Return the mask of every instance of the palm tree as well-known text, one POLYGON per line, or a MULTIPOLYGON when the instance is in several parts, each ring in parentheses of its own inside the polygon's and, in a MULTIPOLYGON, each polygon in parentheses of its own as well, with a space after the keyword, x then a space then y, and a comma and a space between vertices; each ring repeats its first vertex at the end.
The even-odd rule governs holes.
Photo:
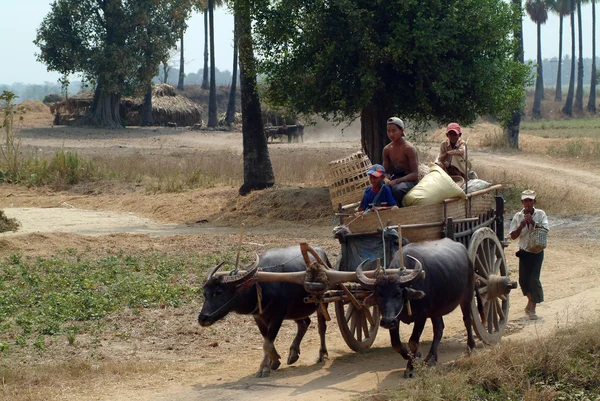
MULTIPOLYGON (((522 15, 522 9, 521 0, 512 0, 513 8, 515 11, 515 17, 518 18, 514 36, 517 43, 515 47, 513 58, 514 60, 524 64, 523 37, 523 30, 522 26, 523 22, 522 15)), ((523 106, 521 103, 513 112, 510 120, 507 125, 507 131, 508 141, 511 147, 518 149, 518 141, 520 128, 520 124, 523 112, 523 106)))
MULTIPOLYGON (((570 15, 571 33, 571 49, 572 47, 571 56, 571 66, 569 86, 568 92, 565 104, 562 109, 563 113, 569 116, 572 116, 573 106, 574 91, 575 73, 575 14, 573 11, 570 15)), ((572 2, 572 7, 575 3, 575 0, 571 0, 572 2)))
POLYGON ((592 57, 591 76, 590 93, 587 108, 589 112, 596 113, 596 55, 596 44, 595 35, 596 27, 595 4, 595 0, 591 0, 592 8, 592 57))
POLYGON ((184 30, 181 31, 180 44, 180 62, 179 77, 178 82, 177 89, 183 91, 184 89, 184 79, 185 75, 184 70, 184 30))
POLYGON ((210 79, 209 92, 208 115, 207 127, 216 127, 218 122, 217 112, 216 89, 214 43, 214 11, 215 7, 219 7, 223 5, 223 0, 208 0, 209 29, 210 43, 210 79))
POLYGON ((572 0, 555 0, 552 5, 552 9, 559 17, 559 47, 558 66, 555 96, 555 101, 562 101, 562 84, 561 80, 562 74, 562 53, 563 21, 564 23, 563 17, 569 15, 572 11, 572 0))
POLYGON ((541 40, 541 25, 546 23, 548 16, 548 4, 547 0, 527 0, 525 6, 526 10, 532 21, 536 23, 537 27, 537 72, 535 93, 532 114, 533 118, 537 119, 541 118, 541 101, 543 97, 543 80, 542 76, 543 72, 542 67, 541 40))
POLYGON ((203 75, 202 86, 201 84, 202 89, 209 89, 209 71, 208 62, 209 58, 208 41, 209 36, 208 25, 208 6, 203 8, 204 20, 205 35, 204 48, 204 62, 203 75))
POLYGON ((237 14, 235 10, 235 4, 234 7, 234 25, 233 62, 232 84, 231 85, 229 100, 225 121, 228 126, 231 126, 235 118, 236 91, 237 79, 238 50, 238 46, 237 19, 238 19, 237 14))
POLYGON ((238 33, 239 59, 243 141, 244 177, 244 182, 239 191, 240 195, 245 195, 256 189, 263 189, 274 185, 274 176, 263 126, 260 101, 257 90, 257 80, 256 61, 254 57, 251 30, 251 14, 249 0, 234 0, 234 7, 238 25, 235 29, 238 33))
POLYGON ((577 84, 575 96, 575 110, 578 114, 583 112, 583 75, 584 71, 583 62, 583 38, 582 27, 581 0, 577 0, 576 3, 577 8, 578 26, 578 67, 577 84))

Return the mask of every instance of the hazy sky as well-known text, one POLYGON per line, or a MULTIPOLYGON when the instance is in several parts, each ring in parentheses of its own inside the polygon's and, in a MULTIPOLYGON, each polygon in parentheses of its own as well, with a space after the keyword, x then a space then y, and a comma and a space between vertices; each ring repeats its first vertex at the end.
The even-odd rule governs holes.
MULTIPOLYGON (((45 65, 36 61, 35 54, 38 50, 33 41, 40 23, 50 10, 51 0, 0 0, 0 65, 0 84, 11 84, 16 82, 31 83, 55 82, 59 78, 59 74, 47 71, 45 65)), ((217 68, 221 70, 232 70, 232 33, 233 19, 226 9, 218 9, 215 13, 215 27, 216 33, 215 44, 216 50, 215 55, 217 68)), ((189 27, 184 38, 186 63, 185 67, 186 73, 198 71, 203 66, 204 28, 203 15, 196 12, 188 22, 189 27)), ((557 40, 559 27, 559 18, 552 13, 546 25, 542 25, 542 54, 544 58, 558 56, 557 40)), ((536 26, 527 16, 524 20, 524 42, 526 59, 536 59, 536 26)), ((583 8, 584 57, 591 57, 591 5, 587 4, 583 8)), ((565 19, 563 53, 570 54, 570 34, 569 19, 565 19)), ((600 46, 600 23, 596 33, 598 46, 600 46)), ((178 67, 179 62, 177 55, 172 62, 178 67)), ((598 12, 600 17, 600 6, 598 12)))

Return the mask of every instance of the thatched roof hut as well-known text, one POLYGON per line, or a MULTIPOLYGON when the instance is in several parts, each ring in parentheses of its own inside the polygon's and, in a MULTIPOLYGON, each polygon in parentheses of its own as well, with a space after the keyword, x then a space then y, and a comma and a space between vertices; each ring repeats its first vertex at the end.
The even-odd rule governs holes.
MULTIPOLYGON (((184 96, 178 94, 175 88, 167 84, 153 85, 152 96, 152 112, 154 125, 166 125, 169 123, 174 123, 178 126, 192 126, 202 121, 202 107, 184 96)), ((70 97, 65 101, 57 103, 55 109, 57 113, 55 124, 70 123, 83 116, 93 101, 94 91, 84 91, 70 97)), ((120 115, 128 125, 140 125, 140 113, 143 102, 143 98, 123 98, 121 102, 120 115)))
MULTIPOLYGON (((154 125, 166 125, 169 123, 174 123, 178 126, 192 126, 197 123, 201 123, 202 113, 202 109, 200 105, 183 96, 178 94, 174 87, 167 84, 159 84, 153 86, 152 93, 152 112, 154 125)), ((140 125, 140 111, 143 103, 143 99, 123 99, 121 110, 123 115, 129 125, 140 125)))

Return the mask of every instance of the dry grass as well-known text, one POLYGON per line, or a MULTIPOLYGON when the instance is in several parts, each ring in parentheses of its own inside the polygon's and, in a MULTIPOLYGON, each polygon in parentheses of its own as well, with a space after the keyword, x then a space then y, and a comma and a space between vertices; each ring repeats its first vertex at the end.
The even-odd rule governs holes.
POLYGON ((159 373, 165 367, 160 363, 125 362, 121 361, 92 361, 75 359, 64 362, 33 365, 19 365, 15 364, 5 365, 0 365, 0 375, 2 382, 0 389, 0 400, 13 401, 25 401, 49 399, 63 399, 73 388, 80 392, 84 387, 92 388, 96 382, 119 382, 129 377, 159 373))
POLYGON ((514 169, 505 169, 489 168, 485 166, 477 166, 476 170, 480 178, 493 183, 502 183, 504 187, 504 197, 507 203, 508 211, 513 211, 521 207, 520 196, 521 192, 526 189, 533 189, 538 195, 537 207, 553 214, 568 215, 600 212, 600 207, 595 196, 589 193, 583 193, 573 185, 558 183, 550 177, 535 175, 530 171, 522 171, 514 169))
POLYGON ((527 341, 519 341, 505 342, 497 346, 460 359, 448 366, 431 369, 421 367, 417 369, 417 379, 409 381, 399 390, 367 397, 371 400, 401 400, 422 401, 445 400, 449 401, 470 400, 524 400, 528 401, 555 400, 573 401, 578 400, 595 400, 600 394, 600 338, 597 334, 600 327, 600 321, 580 325, 574 328, 558 330, 554 337, 535 338, 527 341))
POLYGON ((20 224, 16 219, 12 218, 8 218, 5 214, 3 210, 0 210, 0 233, 10 231, 15 231, 19 228, 20 224))
MULTIPOLYGON (((185 151, 166 154, 147 154, 137 153, 132 155, 114 156, 96 156, 91 161, 102 170, 111 172, 106 174, 114 180, 141 185, 150 193, 175 192, 196 188, 209 188, 219 185, 241 186, 243 174, 243 157, 237 153, 218 150, 192 152, 185 151)), ((277 184, 307 187, 323 187, 329 185, 331 180, 329 174, 328 163, 336 158, 346 155, 347 151, 336 149, 321 151, 313 151, 309 153, 285 149, 271 151, 271 160, 277 184)))

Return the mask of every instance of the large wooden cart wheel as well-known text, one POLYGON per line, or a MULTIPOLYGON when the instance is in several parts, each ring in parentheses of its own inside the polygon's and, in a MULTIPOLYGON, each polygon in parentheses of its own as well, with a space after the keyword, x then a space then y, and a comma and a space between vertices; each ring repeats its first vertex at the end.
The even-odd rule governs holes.
POLYGON ((336 301, 335 304, 336 317, 342 336, 349 347, 356 352, 367 349, 372 345, 376 337, 381 317, 377 306, 367 306, 360 299, 358 302, 362 307, 358 309, 349 301, 336 301))
POLYGON ((472 305, 472 317, 474 331, 481 341, 489 345, 499 343, 504 329, 508 321, 509 305, 509 293, 511 289, 516 288, 516 283, 510 280, 503 248, 494 231, 487 227, 476 230, 472 237, 468 248, 468 252, 474 266, 476 281, 482 300, 486 320, 485 324, 481 320, 474 297, 472 305))

